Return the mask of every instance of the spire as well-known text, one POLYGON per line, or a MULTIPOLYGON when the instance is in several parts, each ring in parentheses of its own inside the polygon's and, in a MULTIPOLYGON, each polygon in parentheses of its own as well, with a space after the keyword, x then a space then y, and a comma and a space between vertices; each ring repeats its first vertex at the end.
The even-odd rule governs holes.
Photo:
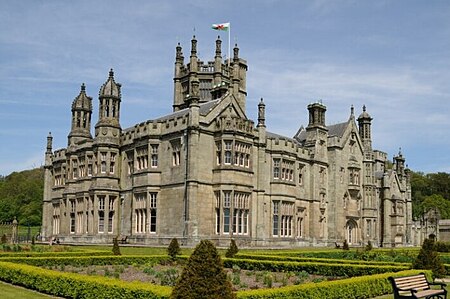
POLYGON ((92 138, 90 131, 91 127, 92 103, 92 98, 86 94, 86 86, 82 82, 78 96, 73 100, 72 105, 72 119, 71 130, 68 137, 68 144, 71 145, 83 140, 92 138))
POLYGON ((99 95, 101 97, 109 97, 120 98, 121 96, 121 92, 120 90, 121 86, 120 84, 115 82, 113 69, 111 68, 109 72, 109 76, 107 80, 103 85, 100 90, 99 95))
POLYGON ((99 94, 99 119, 96 127, 101 123, 113 125, 115 127, 120 127, 119 120, 120 111, 121 93, 121 84, 115 82, 113 69, 111 68, 109 72, 109 76, 107 80, 100 89, 99 94))
POLYGON ((262 97, 258 106, 258 127, 263 126, 265 126, 265 106, 264 102, 262 97))

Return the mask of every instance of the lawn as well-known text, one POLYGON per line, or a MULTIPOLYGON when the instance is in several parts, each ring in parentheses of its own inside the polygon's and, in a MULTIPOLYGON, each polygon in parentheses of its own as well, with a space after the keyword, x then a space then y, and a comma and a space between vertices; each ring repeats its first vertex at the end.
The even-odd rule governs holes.
POLYGON ((8 284, 0 281, 0 290, 1 298, 4 299, 39 299, 58 298, 56 297, 50 296, 33 291, 20 287, 8 284))

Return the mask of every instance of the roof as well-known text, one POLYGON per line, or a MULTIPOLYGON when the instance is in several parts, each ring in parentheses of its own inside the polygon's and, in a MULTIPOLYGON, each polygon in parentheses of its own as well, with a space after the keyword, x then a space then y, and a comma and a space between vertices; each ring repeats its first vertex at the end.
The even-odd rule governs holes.
POLYGON ((333 125, 328 126, 328 136, 332 136, 343 137, 343 136, 348 125, 348 122, 343 122, 345 123, 341 123, 333 125))
MULTIPOLYGON (((199 114, 203 116, 207 115, 220 101, 222 99, 215 99, 217 100, 213 100, 203 103, 199 104, 199 114)), ((189 113, 189 108, 185 108, 185 109, 180 110, 156 119, 155 120, 159 122, 164 121, 169 119, 173 119, 185 116, 189 113)))

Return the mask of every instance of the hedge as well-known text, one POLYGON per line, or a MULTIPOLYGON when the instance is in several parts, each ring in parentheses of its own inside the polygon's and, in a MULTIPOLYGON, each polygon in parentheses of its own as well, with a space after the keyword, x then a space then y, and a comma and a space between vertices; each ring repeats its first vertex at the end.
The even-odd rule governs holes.
MULTIPOLYGON (((264 260, 285 261, 308 262, 331 263, 355 264, 364 265, 392 265, 394 262, 378 261, 352 260, 342 259, 312 258, 314 257, 295 257, 275 255, 242 254, 238 254, 234 257, 237 258, 243 259, 264 260)), ((395 265, 399 265, 409 267, 412 263, 395 263, 395 265)))
POLYGON ((237 292, 237 298, 242 299, 254 299, 265 298, 276 299, 280 298, 317 299, 343 299, 372 298, 380 295, 392 293, 392 287, 387 278, 391 276, 397 277, 415 275, 424 271, 430 279, 432 271, 416 270, 407 270, 402 272, 380 274, 368 276, 356 277, 341 280, 318 282, 320 283, 309 283, 301 285, 291 286, 272 289, 265 289, 242 291, 237 292))
POLYGON ((75 273, 65 273, 39 268, 33 266, 8 262, 0 262, 0 280, 56 296, 70 298, 102 299, 117 298, 169 298, 171 292, 171 288, 142 282, 125 282, 118 279, 103 277, 88 276, 75 273))
POLYGON ((30 251, 26 252, 27 251, 19 252, 0 252, 0 259, 6 257, 53 257, 62 256, 66 257, 85 256, 99 256, 112 255, 112 251, 96 250, 85 250, 83 251, 76 251, 54 252, 34 252, 30 251))
MULTIPOLYGON (((28 258, 20 257, 7 257, 0 259, 0 261, 15 262, 13 263, 25 264, 42 267, 51 267, 65 265, 80 267, 94 265, 127 265, 138 264, 143 265, 147 263, 154 263, 170 259, 167 255, 144 256, 140 255, 134 256, 115 256, 111 255, 109 256, 92 256, 70 257, 26 257, 28 258)), ((188 258, 183 256, 179 259, 188 258)))
POLYGON ((273 272, 305 271, 311 274, 323 275, 328 276, 349 277, 378 274, 381 273, 402 271, 410 269, 411 266, 393 265, 394 266, 382 265, 364 265, 336 263, 335 264, 327 263, 299 262, 277 261, 261 260, 239 259, 231 259, 223 258, 225 268, 232 268, 234 264, 238 266, 242 269, 263 271, 265 270, 273 272))

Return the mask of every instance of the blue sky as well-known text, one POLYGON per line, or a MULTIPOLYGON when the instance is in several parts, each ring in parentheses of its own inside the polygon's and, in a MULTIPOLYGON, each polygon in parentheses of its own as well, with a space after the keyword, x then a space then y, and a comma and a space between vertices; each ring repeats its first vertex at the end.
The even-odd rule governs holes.
MULTIPOLYGON (((217 32, 210 29, 212 23, 231 22, 231 43, 238 43, 241 57, 248 61, 247 88, 247 115, 256 121, 257 103, 262 96, 266 104, 266 122, 269 131, 292 137, 300 126, 307 124, 307 105, 320 99, 327 107, 326 121, 329 125, 347 121, 352 104, 358 116, 364 104, 373 118, 372 132, 374 148, 387 152, 391 159, 401 148, 411 170, 427 172, 450 171, 450 56, 450 1, 422 1, 408 0, 386 1, 347 1, 343 0, 287 1, 266 0, 252 1, 167 1, 163 0, 147 1, 51 1, 14 1, 0 0, 0 175, 43 165, 47 132, 52 131, 54 149, 65 147, 70 127, 72 101, 78 95, 81 83, 85 83, 87 93, 94 98, 93 125, 98 121, 98 91, 107 78, 109 69, 114 68, 116 81, 122 83, 121 126, 126 128, 171 112, 173 85, 173 70, 176 44, 180 41, 186 60, 190 52, 190 40, 195 31, 198 41, 199 56, 203 60, 213 60, 217 32)), ((222 33, 223 53, 227 47, 227 34, 222 33)))

